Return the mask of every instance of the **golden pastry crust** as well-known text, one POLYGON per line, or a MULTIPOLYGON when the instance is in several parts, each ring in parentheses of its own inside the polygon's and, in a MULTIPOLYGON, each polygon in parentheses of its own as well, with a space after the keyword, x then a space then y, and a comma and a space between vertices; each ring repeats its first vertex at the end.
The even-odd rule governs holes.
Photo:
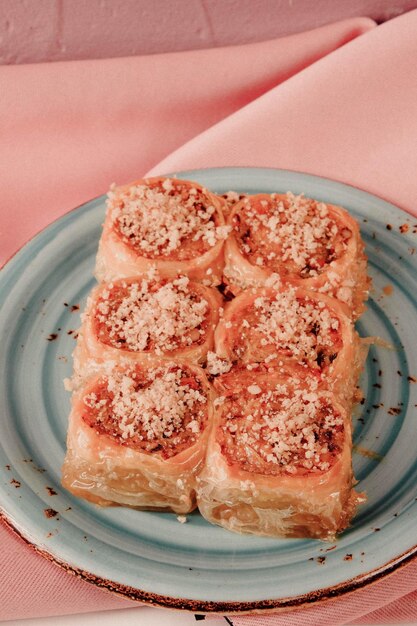
POLYGON ((219 393, 213 429, 209 438, 206 462, 198 480, 197 499, 200 512, 209 521, 237 532, 271 536, 308 537, 331 540, 347 526, 362 496, 353 490, 353 477, 351 463, 351 423, 349 414, 336 396, 329 391, 322 390, 315 379, 299 378, 299 371, 288 368, 286 373, 251 371, 240 368, 220 378, 217 382, 219 393))
POLYGON ((106 363, 130 362, 149 363, 155 360, 185 359, 190 363, 204 363, 208 352, 214 348, 214 330, 218 322, 222 298, 217 290, 183 277, 171 279, 143 278, 121 279, 97 286, 92 292, 88 300, 74 355, 74 382, 76 386, 86 377, 106 366, 106 363))
POLYGON ((247 197, 235 204, 228 217, 228 223, 232 230, 225 247, 225 263, 224 276, 235 294, 244 289, 263 286, 275 273, 282 281, 330 295, 347 303, 355 320, 363 311, 369 288, 369 280, 366 273, 366 259, 358 225, 345 209, 334 205, 321 203, 305 197, 288 194, 259 194, 247 197))
POLYGON ((277 288, 247 289, 225 305, 224 313, 215 331, 215 348, 218 356, 232 363, 249 364, 264 363, 270 367, 283 368, 288 364, 299 367, 301 373, 315 376, 323 388, 328 388, 351 403, 362 367, 366 349, 355 330, 346 304, 328 296, 305 288, 285 284, 277 288))
POLYGON ((62 484, 72 493, 101 505, 118 504, 142 508, 169 509, 181 514, 189 512, 195 508, 196 477, 203 464, 210 425, 213 413, 213 390, 201 368, 183 363, 161 363, 157 366, 139 364, 125 368, 119 368, 107 375, 103 374, 93 377, 73 395, 67 442, 67 452, 62 471, 62 484))
POLYGON ((224 263, 224 243, 229 231, 223 215, 224 200, 197 183, 172 178, 156 177, 139 180, 129 185, 113 188, 109 193, 107 213, 97 255, 95 275, 100 282, 133 276, 145 276, 150 269, 156 269, 161 276, 170 278, 182 275, 214 286, 221 283, 224 263))
POLYGON ((308 537, 330 540, 346 528, 363 496, 353 490, 351 409, 358 396, 358 379, 368 349, 352 325, 364 308, 369 286, 364 248, 356 221, 342 208, 292 194, 216 195, 195 182, 156 176, 111 189, 96 264, 96 276, 101 283, 90 293, 74 353, 73 395, 62 483, 73 494, 103 506, 114 505, 187 513, 198 506, 204 518, 231 531, 270 536, 308 537))

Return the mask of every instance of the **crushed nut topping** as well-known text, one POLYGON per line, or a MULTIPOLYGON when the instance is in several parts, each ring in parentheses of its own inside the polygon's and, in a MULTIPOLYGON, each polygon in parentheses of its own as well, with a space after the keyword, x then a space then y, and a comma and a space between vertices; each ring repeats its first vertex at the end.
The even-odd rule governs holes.
POLYGON ((201 380, 191 369, 184 365, 169 364, 156 368, 139 368, 117 371, 111 375, 102 378, 83 399, 85 407, 83 420, 102 434, 106 434, 116 439, 118 443, 151 453, 160 452, 164 458, 169 458, 197 440, 200 433, 204 430, 207 418, 207 396, 201 380))
POLYGON ((222 406, 221 444, 223 453, 230 462, 236 462, 246 471, 264 474, 278 475, 284 473, 291 474, 313 472, 323 472, 328 471, 342 447, 344 427, 343 417, 334 405, 331 396, 318 390, 315 380, 307 381, 283 380, 274 384, 265 376, 258 377, 249 385, 243 381, 226 400, 222 406), (252 395, 250 387, 259 389, 256 395, 252 395), (245 384, 248 393, 243 393, 245 384))
POLYGON ((353 235, 348 228, 340 229, 338 224, 332 217, 326 204, 306 198, 302 195, 287 194, 283 197, 273 194, 269 196, 256 196, 248 197, 240 212, 234 215, 233 226, 241 251, 253 265, 264 266, 275 271, 293 273, 305 278, 319 275, 333 260, 337 259, 346 247, 346 242, 353 235))
POLYGON ((101 341, 114 347, 135 352, 152 351, 159 355, 181 348, 200 344, 205 340, 209 308, 208 303, 194 288, 186 276, 170 281, 151 282, 146 279, 139 281, 121 281, 105 288, 101 293, 95 312, 95 318, 98 323, 98 336, 101 341))
POLYGON ((133 185, 127 188, 114 188, 109 191, 107 204, 112 210, 113 223, 125 242, 146 258, 173 258, 184 260, 195 258, 216 245, 220 241, 226 239, 231 228, 219 223, 218 215, 209 194, 180 181, 166 178, 163 183, 133 185))

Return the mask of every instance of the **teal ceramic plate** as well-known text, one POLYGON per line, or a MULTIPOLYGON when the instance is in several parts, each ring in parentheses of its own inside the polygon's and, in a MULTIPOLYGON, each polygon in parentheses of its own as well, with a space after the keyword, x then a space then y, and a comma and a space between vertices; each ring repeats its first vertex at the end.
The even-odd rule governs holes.
POLYGON ((412 218, 391 204, 349 186, 305 174, 269 169, 224 168, 185 172, 177 175, 199 181, 219 193, 230 189, 251 193, 289 190, 345 206, 359 220, 368 255, 373 287, 368 309, 357 326, 362 335, 377 335, 393 345, 393 349, 372 346, 362 380, 367 400, 354 419, 354 468, 361 489, 369 496, 350 527, 336 543, 330 545, 311 540, 282 540, 236 535, 206 523, 197 512, 189 515, 187 524, 180 524, 174 514, 145 512, 121 508, 101 509, 73 497, 60 487, 60 469, 63 461, 70 399, 61 381, 71 373, 71 355, 81 307, 94 283, 92 271, 104 213, 104 197, 93 200, 55 222, 26 245, 4 268, 1 276, 0 351, 0 506, 5 521, 46 557, 95 584, 130 597, 165 606, 204 611, 231 612, 272 609, 319 601, 370 583, 413 558, 417 552, 417 383, 417 282, 416 227, 412 218))

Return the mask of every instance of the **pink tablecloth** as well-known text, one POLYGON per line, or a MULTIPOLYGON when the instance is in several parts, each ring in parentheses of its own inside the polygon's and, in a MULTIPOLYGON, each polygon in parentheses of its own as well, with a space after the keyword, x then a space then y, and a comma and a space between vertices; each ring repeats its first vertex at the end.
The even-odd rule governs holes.
MULTIPOLYGON (((110 182, 126 182, 152 169, 152 173, 198 167, 235 165, 279 167, 319 174, 358 186, 417 213, 417 178, 414 171, 417 140, 417 11, 380 26, 365 18, 349 20, 276 41, 231 48, 137 58, 77 62, 0 68, 0 187, 2 191, 0 222, 0 254, 5 260, 35 232, 76 205, 106 191, 110 182)), ((4 527, 0 525, 0 619, 58 614, 132 606, 132 602, 115 597, 67 574, 31 551, 4 527)), ((417 619, 417 565, 412 565, 379 583, 341 599, 308 609, 274 616, 232 618, 236 625, 340 624, 362 619, 365 623, 417 619)))

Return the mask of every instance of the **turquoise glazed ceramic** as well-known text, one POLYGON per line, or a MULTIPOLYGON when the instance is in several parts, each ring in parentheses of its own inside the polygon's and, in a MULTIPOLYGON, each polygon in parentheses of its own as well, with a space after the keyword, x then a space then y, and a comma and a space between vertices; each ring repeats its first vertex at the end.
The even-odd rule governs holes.
POLYGON ((105 209, 103 196, 74 210, 39 234, 9 261, 0 277, 0 405, 0 509, 6 522, 46 557, 97 585, 145 602, 200 611, 235 612, 273 609, 316 602, 370 583, 413 558, 417 551, 417 346, 417 283, 416 226, 412 217, 377 197, 340 183, 305 174, 271 169, 223 168, 177 173, 180 178, 194 179, 220 193, 230 190, 247 193, 292 191, 346 207, 359 221, 366 246, 373 285, 368 308, 358 324, 359 334, 378 336, 392 346, 372 345, 362 379, 366 402, 354 413, 354 467, 359 490, 367 492, 367 502, 361 507, 350 528, 332 545, 312 540, 281 540, 237 535, 206 523, 197 512, 187 516, 188 522, 181 525, 174 514, 145 512, 124 508, 100 508, 71 496, 60 485, 60 471, 64 456, 70 398, 61 381, 71 375, 71 356, 86 296, 94 284, 92 272, 105 209))

